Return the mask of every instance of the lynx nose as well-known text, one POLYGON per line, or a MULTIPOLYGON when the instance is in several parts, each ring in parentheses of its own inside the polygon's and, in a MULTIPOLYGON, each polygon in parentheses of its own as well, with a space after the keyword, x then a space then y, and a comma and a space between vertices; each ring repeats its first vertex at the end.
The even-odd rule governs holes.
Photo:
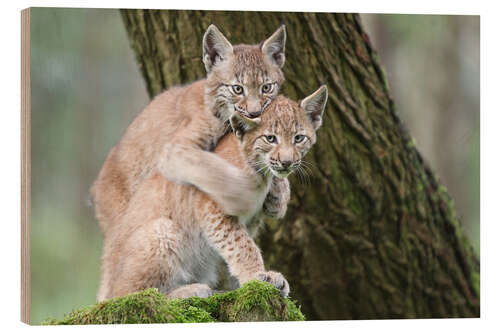
POLYGON ((260 102, 258 98, 252 97, 249 96, 246 103, 246 107, 248 114, 250 118, 255 118, 260 116, 262 112, 262 107, 260 102))
POLYGON ((281 164, 284 169, 288 169, 291 166, 292 162, 291 160, 287 160, 285 161, 281 161, 281 164))
POLYGON ((259 110, 260 111, 256 111, 248 112, 249 118, 256 118, 260 116, 261 115, 261 111, 259 110))

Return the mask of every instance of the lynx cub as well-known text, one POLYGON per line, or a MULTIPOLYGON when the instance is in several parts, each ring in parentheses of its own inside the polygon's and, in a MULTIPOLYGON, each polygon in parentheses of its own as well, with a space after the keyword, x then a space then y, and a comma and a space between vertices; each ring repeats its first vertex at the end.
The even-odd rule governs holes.
POLYGON ((228 134, 220 141, 214 151, 220 158, 230 162, 239 170, 255 179, 258 194, 251 208, 237 216, 226 215, 208 195, 192 186, 187 186, 169 181, 158 172, 154 172, 139 185, 118 225, 111 226, 108 231, 103 250, 101 283, 98 298, 100 300, 123 295, 154 286, 171 298, 195 296, 205 297, 211 295, 217 280, 216 268, 221 259, 225 261, 231 274, 242 284, 254 278, 269 282, 278 288, 284 296, 289 292, 288 283, 280 273, 265 270, 260 251, 249 235, 252 231, 249 223, 261 209, 273 181, 285 178, 299 166, 302 158, 316 141, 316 131, 321 125, 322 114, 327 100, 327 88, 323 86, 298 104, 282 96, 275 98, 260 118, 252 119, 235 112, 230 121, 235 134, 228 134))
MULTIPOLYGON (((250 118, 258 117, 277 94, 284 79, 281 69, 285 61, 284 55, 286 35, 283 25, 271 37, 258 45, 232 45, 215 26, 211 25, 203 37, 203 59, 207 72, 207 78, 183 87, 174 87, 157 96, 134 121, 129 127, 118 145, 111 150, 91 190, 97 218, 104 233, 120 220, 120 216, 125 212, 131 198, 145 180, 157 173, 176 183, 193 185, 210 196, 226 214, 237 215, 248 210, 253 204, 256 193, 255 180, 249 177, 236 167, 210 151, 229 128, 228 120, 235 111, 250 118)), ((283 216, 283 205, 274 205, 270 202, 266 206, 270 215, 283 216)), ((287 190, 286 181, 275 187, 287 190)))

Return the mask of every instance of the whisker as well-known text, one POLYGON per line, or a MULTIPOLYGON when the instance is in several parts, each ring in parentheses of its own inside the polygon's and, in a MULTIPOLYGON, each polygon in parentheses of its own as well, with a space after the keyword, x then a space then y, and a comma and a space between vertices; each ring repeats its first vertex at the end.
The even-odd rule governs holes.
POLYGON ((299 165, 298 168, 299 171, 302 176, 303 176, 304 180, 304 185, 308 185, 307 186, 311 185, 310 179, 306 169, 301 165, 299 165))
POLYGON ((260 163, 264 163, 267 161, 263 160, 256 160, 255 163, 259 164, 260 163))
POLYGON ((257 169, 267 166, 262 164, 258 164, 256 165, 252 165, 253 168, 257 169))
POLYGON ((268 167, 265 172, 264 175, 265 176, 267 176, 268 173, 270 173, 271 169, 268 167))
POLYGON ((312 175, 312 168, 315 166, 311 163, 306 161, 302 161, 298 164, 304 167, 304 169, 305 169, 311 173, 312 175))
POLYGON ((310 167, 306 165, 301 166, 305 169, 304 170, 312 174, 313 173, 310 167))
POLYGON ((301 183, 300 174, 298 169, 296 169, 293 171, 293 175, 299 180, 299 183, 301 183))
POLYGON ((258 171, 255 172, 259 173, 267 167, 267 163, 264 161, 257 161, 255 162, 251 162, 252 167, 258 171))
POLYGON ((265 165, 263 166, 257 170, 257 173, 259 173, 267 168, 267 165, 265 165))
POLYGON ((300 165, 298 165, 296 169, 295 175, 296 174, 300 184, 303 185, 304 185, 304 179, 302 173, 300 169, 300 165))
POLYGON ((301 179, 302 185, 307 186, 308 186, 307 178, 306 177, 302 168, 299 165, 298 169, 301 179))
POLYGON ((312 167, 311 168, 315 167, 315 164, 304 160, 300 162, 304 164, 304 166, 312 167))

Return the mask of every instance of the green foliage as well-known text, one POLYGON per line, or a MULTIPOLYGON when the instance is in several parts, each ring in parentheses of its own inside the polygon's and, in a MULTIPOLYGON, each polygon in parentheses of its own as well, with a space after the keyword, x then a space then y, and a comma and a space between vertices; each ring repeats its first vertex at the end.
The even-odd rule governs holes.
POLYGON ((111 147, 116 144, 123 132, 148 100, 144 85, 126 35, 118 10, 113 9, 61 8, 31 8, 31 19, 31 179, 31 232, 30 236, 31 282, 30 323, 39 324, 48 316, 60 318, 70 309, 94 303, 99 281, 99 270, 102 242, 102 236, 94 216, 94 209, 88 205, 89 191, 111 147))
POLYGON ((50 319, 42 324, 50 325, 91 324, 134 324, 157 323, 215 322, 242 321, 302 321, 306 319, 292 300, 280 296, 278 290, 268 283, 257 281, 251 281, 238 289, 206 298, 193 297, 186 299, 169 300, 155 288, 102 302, 90 307, 86 307, 68 314, 61 320, 50 319))

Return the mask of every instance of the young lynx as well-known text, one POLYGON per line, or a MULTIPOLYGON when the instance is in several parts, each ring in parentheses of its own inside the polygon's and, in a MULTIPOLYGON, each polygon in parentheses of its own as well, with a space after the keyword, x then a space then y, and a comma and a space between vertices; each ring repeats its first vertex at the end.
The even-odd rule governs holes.
MULTIPOLYGON (((130 199, 145 179, 158 172, 169 180, 182 184, 194 185, 214 199, 225 213, 235 215, 247 210, 252 206, 256 193, 255 180, 247 176, 240 170, 210 151, 229 128, 228 119, 236 111, 250 118, 259 116, 277 94, 284 79, 281 69, 285 61, 285 29, 282 25, 271 37, 258 45, 231 45, 215 26, 211 25, 203 37, 203 59, 207 72, 207 78, 183 87, 174 87, 157 96, 134 121, 129 127, 118 145, 111 150, 91 190, 97 218, 104 233, 116 223, 127 208, 130 199)), ((270 203, 266 204, 270 215, 283 216, 283 204, 270 203)), ((277 193, 281 189, 287 190, 286 181, 275 185, 277 193)))
POLYGON ((251 208, 237 216, 226 215, 208 195, 193 186, 182 185, 168 180, 157 171, 139 185, 118 225, 111 226, 106 237, 103 250, 101 283, 98 298, 100 300, 123 295, 154 286, 171 298, 195 296, 205 297, 211 295, 216 284, 218 262, 225 261, 231 274, 242 284, 253 279, 269 282, 278 288, 284 296, 289 292, 288 283, 280 273, 265 270, 260 251, 250 236, 255 226, 248 225, 259 212, 273 182, 285 178, 299 166, 303 157, 316 141, 316 131, 321 125, 322 114, 327 100, 327 88, 323 86, 299 104, 279 95, 259 118, 251 119, 236 112, 230 119, 234 134, 228 134, 220 141, 214 151, 220 158, 231 162, 234 166, 255 180, 258 194, 251 208))

